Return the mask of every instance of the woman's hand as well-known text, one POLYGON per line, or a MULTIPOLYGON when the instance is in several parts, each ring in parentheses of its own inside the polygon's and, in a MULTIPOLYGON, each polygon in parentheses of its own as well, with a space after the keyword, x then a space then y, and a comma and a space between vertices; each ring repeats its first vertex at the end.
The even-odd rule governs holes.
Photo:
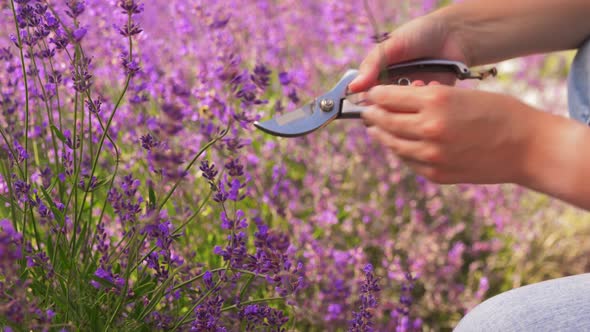
MULTIPOLYGON (((450 29, 450 23, 442 15, 429 15, 413 20, 397 29, 381 44, 375 46, 361 63, 359 70, 359 76, 349 85, 350 93, 365 91, 377 84, 377 80, 380 70, 386 65, 422 58, 436 58, 460 61, 469 64, 460 39, 450 29)), ((452 84, 454 80, 445 83, 452 84)))
MULTIPOLYGON (((359 77, 348 86, 352 93, 364 91, 377 84, 378 73, 383 66, 420 58, 439 58, 464 62, 467 66, 477 66, 496 62, 524 55, 576 48, 590 35, 590 20, 588 16, 590 0, 528 0, 524 1, 502 0, 470 0, 452 4, 406 23, 393 31, 387 40, 373 48, 361 64, 359 77)), ((445 84, 453 83, 445 80, 445 84)))
POLYGON ((437 183, 486 183, 519 182, 526 177, 529 153, 535 135, 531 120, 540 113, 511 96, 434 84, 422 87, 408 86, 376 86, 369 91, 368 97, 373 106, 363 113, 363 117, 370 127, 368 130, 370 135, 389 148, 419 174, 437 183))
MULTIPOLYGON (((590 154, 586 150, 590 142, 590 127, 567 118, 539 111, 510 96, 474 90, 432 84, 424 87, 408 86, 377 86, 368 91, 368 98, 374 105, 362 114, 369 127, 369 134, 394 152, 419 174, 434 182, 445 184, 460 183, 515 183, 560 199, 590 211, 590 154)), ((414 85, 424 85, 421 81, 414 85)))

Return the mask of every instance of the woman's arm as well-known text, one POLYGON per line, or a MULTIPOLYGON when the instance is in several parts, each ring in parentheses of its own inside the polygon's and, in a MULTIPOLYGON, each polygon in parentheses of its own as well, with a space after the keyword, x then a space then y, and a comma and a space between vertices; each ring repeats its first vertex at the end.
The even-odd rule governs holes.
POLYGON ((386 41, 374 47, 361 64, 359 75, 349 86, 352 92, 364 91, 377 84, 377 77, 383 61, 389 64, 420 58, 441 58, 462 61, 471 66, 487 64, 529 54, 577 48, 590 34, 590 0, 467 0, 443 8, 409 22, 396 29, 386 41))
POLYGON ((522 167, 523 172, 516 182, 531 189, 548 194, 582 208, 590 211, 590 127, 575 121, 563 117, 541 112, 535 112, 534 116, 529 119, 529 126, 530 130, 528 149, 522 167))
POLYGON ((578 48, 586 38, 590 37, 590 0, 471 0, 445 7, 431 14, 438 17, 448 24, 450 32, 461 44, 469 65, 481 65, 530 54, 578 48))
POLYGON ((390 149, 417 173, 435 182, 443 184, 468 183, 484 184, 501 183, 515 183, 549 195, 590 211, 590 127, 564 117, 543 112, 510 96, 482 91, 445 86, 432 85, 423 87, 387 86, 373 87, 367 95, 373 106, 362 114, 369 127, 369 134, 390 149))

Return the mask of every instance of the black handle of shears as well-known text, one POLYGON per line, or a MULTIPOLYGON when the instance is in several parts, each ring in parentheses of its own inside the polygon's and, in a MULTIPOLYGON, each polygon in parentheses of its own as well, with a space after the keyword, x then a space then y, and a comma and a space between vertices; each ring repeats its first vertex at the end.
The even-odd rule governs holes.
MULTIPOLYGON (((474 73, 463 62, 440 59, 421 59, 390 65, 379 73, 379 80, 380 84, 389 85, 410 85, 412 82, 411 78, 413 74, 422 73, 429 73, 433 74, 442 73, 447 73, 452 74, 455 78, 460 80, 471 79, 477 79, 482 80, 489 76, 494 76, 498 73, 494 67, 486 71, 474 73)), ((362 102, 365 93, 357 93, 359 94, 349 95, 343 101, 342 109, 338 117, 340 119, 358 119, 366 108, 362 102), (357 97, 358 101, 350 104, 351 96, 357 97), (343 107, 345 103, 348 103, 347 107, 343 107)))
POLYGON ((449 73, 454 74, 456 78, 460 80, 469 79, 483 79, 489 76, 494 76, 498 73, 495 68, 479 73, 474 73, 463 63, 459 61, 446 60, 442 59, 421 59, 394 64, 381 71, 379 75, 379 82, 382 84, 390 84, 407 85, 411 83, 410 80, 402 76, 407 74, 422 73, 449 73))

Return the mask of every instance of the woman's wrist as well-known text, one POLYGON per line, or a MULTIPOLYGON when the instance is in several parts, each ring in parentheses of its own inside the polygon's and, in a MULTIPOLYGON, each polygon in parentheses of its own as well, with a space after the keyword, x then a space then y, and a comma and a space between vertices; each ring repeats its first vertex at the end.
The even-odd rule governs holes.
POLYGON ((521 56, 537 53, 544 53, 577 48, 590 34, 590 22, 588 15, 590 4, 589 0, 570 0, 566 6, 562 1, 556 0, 517 1, 501 0, 470 0, 446 6, 431 14, 448 29, 450 38, 462 47, 469 65, 473 66, 487 64, 521 56))
POLYGON ((468 66, 472 66, 477 65, 474 59, 472 48, 473 42, 468 40, 468 35, 465 21, 457 11, 455 5, 451 5, 442 8, 428 15, 429 19, 435 20, 442 30, 446 32, 446 44, 454 44, 462 53, 463 57, 462 61, 468 66))
MULTIPOLYGON (((442 26, 448 31, 448 41, 456 44, 463 52, 465 59, 465 63, 469 66, 477 66, 505 60, 514 57, 515 53, 511 46, 511 42, 506 42, 513 37, 505 35, 501 30, 505 30, 509 31, 518 27, 513 23, 510 17, 507 18, 505 14, 501 17, 497 16, 492 12, 483 14, 480 12, 486 10, 487 4, 481 5, 474 1, 470 2, 453 4, 442 8, 433 13, 434 18, 440 21, 442 26)), ((511 34, 517 35, 515 31, 511 34)))
POLYGON ((526 141, 521 160, 518 164, 518 175, 514 182, 526 187, 549 195, 586 209, 590 208, 590 179, 588 171, 590 170, 590 156, 584 152, 586 142, 590 142, 590 128, 567 118, 543 112, 531 110, 527 120, 525 137, 526 141))

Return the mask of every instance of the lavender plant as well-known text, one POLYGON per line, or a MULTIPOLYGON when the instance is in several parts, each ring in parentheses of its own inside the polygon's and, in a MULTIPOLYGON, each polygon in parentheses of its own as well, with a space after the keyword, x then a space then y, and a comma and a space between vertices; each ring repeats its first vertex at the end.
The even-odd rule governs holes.
MULTIPOLYGON (((133 329, 142 328, 211 330, 234 329, 242 320, 233 317, 250 305, 287 299, 303 287, 302 266, 288 250, 289 242, 283 233, 272 231, 260 220, 251 245, 246 230, 250 223, 239 206, 248 195, 245 188, 249 177, 235 151, 240 146, 232 146, 223 156, 223 176, 203 159, 205 152, 231 132, 238 133, 233 123, 244 123, 248 118, 220 110, 220 121, 199 122, 201 134, 193 148, 182 148, 177 138, 191 126, 182 124, 191 103, 191 96, 177 83, 171 91, 146 92, 150 74, 157 74, 155 66, 142 69, 141 43, 143 3, 125 0, 107 6, 99 2, 68 1, 61 5, 38 1, 11 1, 5 13, 12 12, 15 35, 11 36, 13 47, 3 49, 7 76, 3 74, 3 154, 3 179, 8 187, 4 208, 10 220, 3 220, 4 242, 3 295, 7 301, 2 307, 2 324, 10 327, 51 328, 105 330, 113 328, 133 329), (120 133, 124 118, 144 117, 153 112, 153 117, 135 121, 149 124, 144 135, 133 133, 126 137, 120 133), (203 227, 201 232, 189 231, 185 226, 201 216, 210 197, 214 202, 207 212, 220 221, 203 227), (205 242, 227 243, 222 247, 180 249, 190 241, 202 242, 205 228, 212 228, 218 237, 205 242), (193 183, 193 190, 200 194, 181 205, 173 204, 172 198, 184 182, 193 183), (111 23, 113 28, 96 29, 103 37, 91 36, 85 16, 93 15, 93 24, 111 23), (113 80, 99 79, 95 66, 106 67, 107 62, 117 63, 117 68, 106 72, 113 80), (119 49, 118 53, 95 53, 101 46, 119 49), (203 179, 192 169, 201 158, 203 179), (151 174, 140 179, 133 175, 144 171, 151 174)), ((233 67, 220 66, 218 89, 225 94, 222 107, 247 108, 262 102, 256 97, 266 89, 268 72, 257 66, 251 75, 238 71, 240 62, 233 67)), ((265 326, 280 330, 287 320, 281 308, 259 312, 261 320, 247 323, 252 327, 265 326)), ((222 28, 223 22, 212 22, 207 28, 214 30, 222 28)))
MULTIPOLYGON (((376 33, 363 4, 334 1, 196 1, 8 0, 0 3, 0 62, 0 325, 5 330, 187 330, 192 331, 283 330, 437 330, 451 327, 473 304, 513 284, 513 268, 521 263, 511 243, 528 234, 521 221, 545 220, 543 214, 529 215, 530 195, 518 188, 499 186, 439 187, 411 174, 397 159, 369 141, 361 124, 340 122, 306 137, 286 140, 268 137, 252 129, 253 120, 292 110, 361 59, 376 33)), ((370 3, 382 15, 372 18, 386 31, 407 18, 436 8, 434 2, 377 1, 370 3)), ((535 68, 544 64, 536 57, 526 64, 535 68)), ((583 267, 573 264, 563 275, 583 267)))

